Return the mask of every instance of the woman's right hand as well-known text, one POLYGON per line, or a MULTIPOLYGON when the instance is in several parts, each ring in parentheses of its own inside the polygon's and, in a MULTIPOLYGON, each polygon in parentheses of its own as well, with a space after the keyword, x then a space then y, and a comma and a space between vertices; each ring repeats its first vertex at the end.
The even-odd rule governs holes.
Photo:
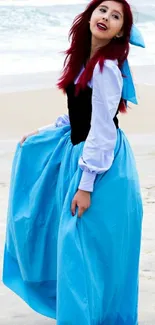
POLYGON ((21 147, 22 145, 28 137, 30 137, 39 133, 39 130, 36 130, 28 134, 23 136, 20 142, 21 147))

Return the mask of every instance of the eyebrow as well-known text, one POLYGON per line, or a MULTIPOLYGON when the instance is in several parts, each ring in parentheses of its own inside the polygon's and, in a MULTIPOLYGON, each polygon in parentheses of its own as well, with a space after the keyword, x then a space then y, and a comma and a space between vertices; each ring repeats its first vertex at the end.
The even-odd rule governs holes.
MULTIPOLYGON (((113 11, 118 13, 122 18, 123 16, 122 15, 119 11, 115 10, 113 10, 113 11)), ((102 7, 108 9, 110 9, 105 5, 100 5, 100 7, 102 7)))

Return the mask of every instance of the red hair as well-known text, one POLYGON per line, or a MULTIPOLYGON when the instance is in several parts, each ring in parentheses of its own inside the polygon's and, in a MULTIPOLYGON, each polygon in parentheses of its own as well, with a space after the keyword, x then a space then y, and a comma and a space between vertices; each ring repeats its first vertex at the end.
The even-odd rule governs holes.
MULTIPOLYGON (((123 6, 124 17, 123 32, 123 36, 120 38, 114 39, 107 45, 99 49, 93 57, 89 59, 91 47, 91 33, 89 23, 89 21, 93 12, 100 4, 107 0, 92 0, 83 12, 76 17, 70 30, 69 35, 69 41, 71 38, 71 45, 69 49, 65 52, 66 56, 63 69, 62 75, 59 80, 57 86, 65 92, 68 85, 73 82, 79 73, 83 65, 86 65, 85 69, 80 78, 76 87, 77 92, 81 89, 85 89, 88 83, 92 77, 94 68, 97 62, 99 62, 101 71, 102 71, 104 66, 104 62, 106 59, 115 60, 117 59, 119 68, 120 68, 126 59, 128 55, 129 51, 129 43, 131 30, 133 22, 133 18, 130 6, 126 0, 113 0, 116 2, 120 2, 123 6)), ((125 103, 122 98, 119 105, 119 112, 126 112, 126 107, 125 103)))

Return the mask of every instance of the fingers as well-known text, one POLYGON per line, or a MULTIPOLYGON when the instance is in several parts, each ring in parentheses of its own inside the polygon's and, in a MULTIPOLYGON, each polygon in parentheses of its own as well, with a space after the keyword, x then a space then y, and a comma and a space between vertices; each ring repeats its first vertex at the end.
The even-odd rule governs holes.
POLYGON ((35 135, 40 132, 38 131, 40 130, 36 130, 30 133, 31 134, 25 135, 23 136, 20 142, 21 147, 22 145, 26 140, 28 137, 35 135))
POLYGON ((76 208, 78 208, 78 217, 81 217, 86 209, 78 207, 77 204, 77 202, 73 200, 72 203, 71 209, 72 215, 73 216, 75 216, 76 212, 76 208))
POLYGON ((86 209, 85 208, 81 208, 77 206, 77 202, 78 201, 74 200, 73 199, 71 208, 72 216, 75 216, 76 212, 76 207, 78 207, 78 217, 81 217, 86 209))
POLYGON ((27 138, 26 134, 25 136, 23 136, 20 142, 20 145, 22 145, 26 139, 27 138))
POLYGON ((71 207, 72 216, 75 216, 76 208, 77 203, 75 199, 74 201, 73 199, 71 207))
POLYGON ((82 208, 78 208, 78 217, 80 218, 82 216, 86 209, 82 208))
POLYGON ((83 214, 90 206, 90 193, 82 193, 79 191, 78 190, 74 197, 72 201, 71 208, 72 216, 75 216, 76 212, 77 207, 78 209, 78 215, 76 215, 80 218, 83 214))

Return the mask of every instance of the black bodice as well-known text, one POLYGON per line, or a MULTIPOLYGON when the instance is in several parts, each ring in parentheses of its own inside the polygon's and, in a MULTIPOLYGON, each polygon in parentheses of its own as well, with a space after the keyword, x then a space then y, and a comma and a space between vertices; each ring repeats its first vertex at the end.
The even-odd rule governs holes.
MULTIPOLYGON (((91 116, 92 112, 92 90, 91 88, 87 86, 85 90, 80 90, 79 94, 76 97, 75 92, 75 87, 74 83, 71 83, 67 88, 66 90, 68 102, 68 108, 70 121, 71 129, 71 140, 74 146, 75 145, 86 140, 87 137, 90 129, 91 116)), ((116 126, 117 129, 118 127, 117 111, 115 118, 114 116, 114 122, 116 126)))

